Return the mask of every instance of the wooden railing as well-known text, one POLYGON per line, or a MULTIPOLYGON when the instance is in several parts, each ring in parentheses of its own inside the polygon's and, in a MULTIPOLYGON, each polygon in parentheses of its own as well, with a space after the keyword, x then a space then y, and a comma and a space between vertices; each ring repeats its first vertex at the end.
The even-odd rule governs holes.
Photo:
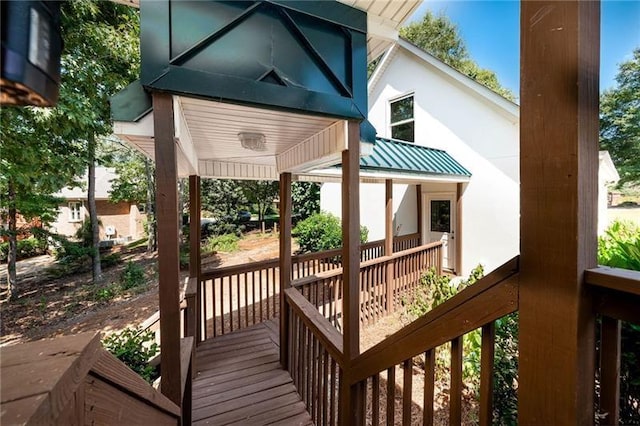
POLYGON ((338 424, 339 389, 342 378, 343 359, 342 336, 312 304, 295 289, 291 288, 285 290, 285 299, 290 311, 288 330, 288 369, 293 381, 315 424, 328 425, 334 425, 338 424))
POLYGON ((600 382, 599 403, 600 411, 604 417, 601 424, 619 424, 620 402, 621 329, 621 321, 631 322, 640 325, 640 272, 604 267, 600 267, 585 271, 585 281, 590 287, 593 293, 595 313, 601 315, 601 328, 599 354, 599 376, 600 382))
MULTIPOLYGON (((198 316, 200 320, 196 334, 201 341, 277 317, 279 310, 279 262, 277 258, 245 264, 224 267, 201 273, 197 296, 200 300, 198 316)), ((341 249, 292 256, 292 280, 298 280, 310 276, 337 276, 341 274, 342 262, 342 253, 341 249)), ((365 261, 381 257, 384 253, 384 240, 361 244, 361 260, 365 261)), ((394 238, 394 250, 419 245, 419 234, 412 234, 394 238)))
POLYGON ((363 353, 351 361, 349 374, 350 384, 364 393, 358 400, 369 401, 358 408, 357 423, 364 424, 367 411, 371 412, 372 424, 379 424, 386 417, 386 424, 394 424, 396 391, 398 387, 402 397, 402 424, 408 425, 420 421, 424 424, 433 424, 434 406, 434 375, 435 349, 446 343, 451 342, 450 424, 460 424, 462 412, 462 347, 464 334, 482 328, 481 378, 480 389, 480 424, 490 424, 492 401, 493 351, 495 335, 494 321, 518 309, 518 258, 515 258, 498 269, 462 291, 409 325, 363 353), (421 419, 412 419, 412 399, 413 365, 420 362, 424 368, 424 405, 421 419), (381 406, 380 399, 383 378, 387 379, 385 404, 381 406), (399 386, 395 380, 397 371, 403 371, 403 382, 399 386), (424 361, 417 360, 417 356, 424 356, 424 361))
MULTIPOLYGON (((373 259, 361 262, 360 267, 360 322, 370 324, 391 312, 400 304, 402 296, 412 292, 419 284, 421 275, 430 267, 434 267, 437 271, 441 273, 442 243, 436 242, 373 259)), ((341 329, 340 321, 342 309, 342 268, 332 270, 292 281, 292 286, 298 289, 336 328, 341 329)))
POLYGON ((0 424, 50 425, 87 424, 180 424, 181 409, 107 351, 101 347, 100 336, 87 333, 21 344, 3 349, 0 365, 2 380, 2 409, 0 415, 0 424))

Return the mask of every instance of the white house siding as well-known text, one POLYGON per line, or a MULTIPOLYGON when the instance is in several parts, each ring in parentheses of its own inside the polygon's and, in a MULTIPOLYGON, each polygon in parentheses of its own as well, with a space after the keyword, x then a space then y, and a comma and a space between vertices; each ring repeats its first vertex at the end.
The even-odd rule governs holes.
MULTIPOLYGON (((480 262, 488 273, 519 253, 519 130, 517 117, 447 75, 404 49, 396 49, 396 54, 369 94, 369 121, 376 127, 379 136, 390 137, 389 118, 389 100, 408 94, 414 93, 415 140, 417 144, 445 150, 473 174, 470 181, 463 185, 462 234, 462 267, 458 274, 465 275, 480 262)), ((370 229, 370 240, 384 237, 384 185, 371 186, 361 185, 361 222, 370 229)), ((415 199, 415 186, 395 185, 394 190, 395 217, 407 222, 407 229, 402 228, 400 234, 415 232, 417 222, 405 219, 416 215, 415 201, 398 209, 402 198, 415 199)), ((339 213, 339 185, 324 184, 321 194, 321 209, 339 213)), ((456 184, 423 183, 423 194, 430 192, 455 192, 456 184)), ((424 210, 426 224, 428 219, 424 210)))

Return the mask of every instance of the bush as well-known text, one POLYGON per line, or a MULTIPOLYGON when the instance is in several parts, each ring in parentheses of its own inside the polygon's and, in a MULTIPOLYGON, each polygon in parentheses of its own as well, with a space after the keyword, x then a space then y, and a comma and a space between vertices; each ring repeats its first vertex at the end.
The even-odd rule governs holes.
POLYGON ((132 261, 128 261, 121 275, 120 280, 120 287, 122 290, 126 290, 144 285, 145 281, 145 272, 143 268, 132 261))
POLYGON ((493 422, 497 425, 516 425, 518 417, 518 394, 517 390, 519 357, 518 346, 518 334, 519 330, 518 313, 516 312, 496 320, 496 333, 494 367, 494 389, 493 412, 493 422))
MULTIPOLYGON (((17 259, 19 260, 41 255, 46 253, 47 247, 47 240, 31 237, 17 241, 17 259)), ((8 258, 9 242, 0 243, 0 261, 6 262, 8 258)))
MULTIPOLYGON (((310 252, 316 252, 340 248, 342 245, 342 232, 340 219, 329 213, 323 212, 314 214, 297 224, 293 230, 292 235, 297 238, 301 253, 310 252)), ((362 225, 360 228, 360 240, 362 244, 368 240, 368 229, 362 225)))
POLYGON ((104 339, 102 343, 105 348, 148 382, 151 383, 159 376, 153 366, 149 365, 149 360, 159 352, 158 346, 154 341, 154 333, 149 330, 143 330, 135 328, 127 328, 119 333, 114 334, 104 339))
POLYGON ((239 247, 238 246, 239 237, 234 234, 223 234, 225 235, 216 236, 208 238, 203 248, 205 252, 230 252, 237 251, 239 247))
POLYGON ((598 263, 602 265, 633 270, 640 270, 640 227, 629 221, 615 221, 605 230, 605 234, 598 239, 598 263))

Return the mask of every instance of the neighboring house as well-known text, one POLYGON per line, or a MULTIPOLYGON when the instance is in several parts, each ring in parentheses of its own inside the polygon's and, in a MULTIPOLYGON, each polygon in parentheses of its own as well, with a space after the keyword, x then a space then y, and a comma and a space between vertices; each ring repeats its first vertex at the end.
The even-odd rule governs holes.
POLYGON ((608 151, 600 151, 599 154, 598 196, 598 235, 602 235, 609 224, 609 219, 607 210, 610 205, 609 200, 609 188, 619 182, 620 178, 619 174, 613 163, 608 151))
MULTIPOLYGON (((109 195, 112 187, 111 183, 117 176, 114 168, 96 167, 96 189, 95 193, 97 213, 100 223, 100 240, 130 240, 142 237, 144 233, 144 223, 145 215, 141 213, 137 204, 129 202, 122 202, 114 203, 109 200, 109 195)), ((54 195, 65 200, 59 206, 59 212, 56 221, 51 224, 51 230, 61 235, 74 236, 84 220, 89 218, 87 191, 87 175, 81 179, 81 187, 64 188, 54 195)))
MULTIPOLYGON (((422 231, 422 242, 441 240, 445 243, 444 266, 460 275, 467 275, 477 264, 482 264, 486 271, 491 271, 519 253, 519 191, 519 106, 440 61, 407 41, 400 39, 383 57, 369 81, 369 120, 377 130, 378 137, 404 140, 416 145, 444 151, 469 173, 454 175, 449 171, 445 174, 425 173, 421 176, 397 173, 388 175, 393 178, 394 235, 403 235, 422 231), (416 185, 420 185, 420 195, 416 195, 416 185), (416 211, 423 216, 418 220, 416 211)), ((369 240, 384 239, 385 186, 378 183, 361 183, 361 224, 369 227, 369 240)), ((340 184, 326 183, 321 188, 321 209, 340 216, 340 184)), ((418 150, 404 154, 404 162, 411 163, 418 150)), ((361 162, 361 176, 366 165, 369 157, 363 156, 361 162)), ((606 191, 601 183, 604 198, 602 202, 606 210, 606 191)), ((399 162, 397 152, 393 157, 399 162)))

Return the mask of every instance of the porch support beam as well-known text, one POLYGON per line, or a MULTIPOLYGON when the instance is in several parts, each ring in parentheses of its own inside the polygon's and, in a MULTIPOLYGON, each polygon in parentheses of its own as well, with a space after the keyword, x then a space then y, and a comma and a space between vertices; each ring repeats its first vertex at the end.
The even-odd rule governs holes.
POLYGON ((285 371, 288 367, 288 361, 287 356, 288 352, 289 318, 289 309, 286 302, 284 290, 291 286, 291 268, 292 264, 291 259, 292 254, 291 249, 291 236, 292 198, 291 194, 292 178, 291 173, 282 173, 279 180, 280 198, 279 225, 280 229, 279 240, 280 247, 279 258, 280 307, 280 362, 285 371))
POLYGON ((422 191, 422 184, 416 184, 416 194, 417 200, 416 198, 417 205, 416 203, 417 209, 416 208, 417 220, 417 232, 419 236, 418 239, 420 245, 424 244, 422 239, 423 233, 423 226, 422 191))
MULTIPOLYGON (((394 234, 393 225, 393 183, 392 179, 385 179, 385 198, 386 202, 385 217, 385 239, 384 252, 385 256, 390 256, 393 252, 393 238, 394 234)), ((386 275, 385 279, 386 283, 387 305, 387 311, 390 315, 394 310, 393 285, 393 262, 387 262, 386 269, 386 275)))
POLYGON ((556 424, 571 425, 592 424, 594 417, 594 322, 588 290, 583 279, 585 269, 596 267, 598 133, 600 4, 596 1, 523 1, 521 5, 521 127, 520 131, 521 211, 520 322, 519 425, 556 424))
POLYGON ((343 344, 345 367, 343 371, 344 379, 340 381, 340 425, 346 425, 363 424, 362 413, 363 396, 361 387, 357 385, 350 386, 349 378, 351 362, 359 353, 359 276, 360 254, 360 224, 359 193, 360 129, 358 121, 348 121, 347 140, 348 149, 342 152, 342 224, 343 246, 342 250, 343 274, 343 344))
POLYGON ((455 207, 456 211, 456 221, 455 226, 456 231, 454 236, 455 238, 455 265, 453 265, 455 272, 460 276, 463 272, 462 240, 463 234, 463 199, 462 197, 464 188, 463 187, 464 183, 457 183, 456 188, 456 203, 455 207))
POLYGON ((177 405, 181 406, 181 386, 179 280, 178 198, 177 183, 178 179, 173 107, 171 95, 153 92, 155 150, 156 172, 156 209, 158 237, 159 299, 162 366, 161 392, 177 405))
POLYGON ((190 212, 189 220, 190 228, 189 232, 190 248, 189 271, 189 276, 196 279, 196 309, 195 344, 199 344, 201 336, 201 312, 200 308, 201 304, 200 284, 201 264, 201 203, 200 176, 194 175, 189 176, 189 192, 190 202, 189 206, 190 212))

